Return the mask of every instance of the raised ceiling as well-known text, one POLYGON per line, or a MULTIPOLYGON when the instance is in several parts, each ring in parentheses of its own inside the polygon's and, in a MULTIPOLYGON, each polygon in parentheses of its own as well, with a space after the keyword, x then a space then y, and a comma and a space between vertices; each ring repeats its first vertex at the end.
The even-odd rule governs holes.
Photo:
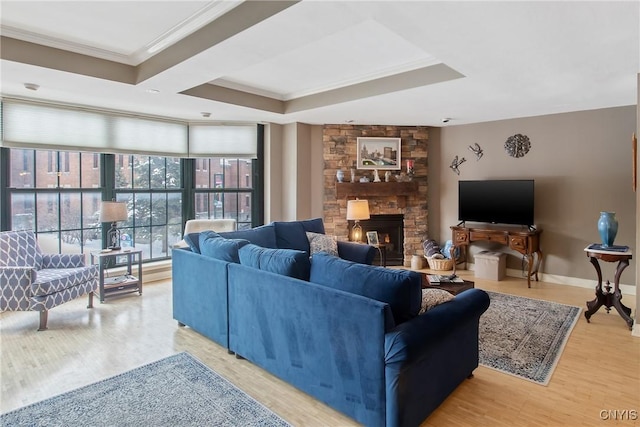
POLYGON ((443 126, 442 118, 451 118, 450 125, 637 104, 637 74, 640 70, 640 3, 635 1, 486 2, 480 1, 301 1, 1 1, 1 92, 3 97, 28 98, 195 121, 204 120, 201 113, 209 111, 211 121, 342 123, 443 126), (40 85, 39 91, 25 90, 25 82, 40 85))

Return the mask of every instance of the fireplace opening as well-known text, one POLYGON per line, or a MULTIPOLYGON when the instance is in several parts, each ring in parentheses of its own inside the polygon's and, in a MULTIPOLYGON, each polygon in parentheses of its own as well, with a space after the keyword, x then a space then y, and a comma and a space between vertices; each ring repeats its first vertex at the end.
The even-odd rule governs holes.
MULTIPOLYGON (((371 215, 369 220, 359 222, 363 231, 364 240, 366 241, 366 232, 372 231, 376 231, 378 235, 378 241, 382 249, 386 254, 386 266, 401 266, 404 262, 404 215, 400 214, 384 214, 382 215, 371 215)), ((374 259, 374 265, 382 265, 380 250, 374 259)), ((353 222, 349 221, 349 230, 353 226, 353 222)))

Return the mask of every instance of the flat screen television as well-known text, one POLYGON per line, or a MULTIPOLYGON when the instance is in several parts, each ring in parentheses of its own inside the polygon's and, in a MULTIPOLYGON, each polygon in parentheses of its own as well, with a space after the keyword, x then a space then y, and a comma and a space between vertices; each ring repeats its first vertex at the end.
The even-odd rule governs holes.
POLYGON ((481 222, 487 223, 521 225, 531 227, 534 223, 534 180, 476 180, 474 181, 459 181, 459 193, 458 216, 460 221, 481 222))

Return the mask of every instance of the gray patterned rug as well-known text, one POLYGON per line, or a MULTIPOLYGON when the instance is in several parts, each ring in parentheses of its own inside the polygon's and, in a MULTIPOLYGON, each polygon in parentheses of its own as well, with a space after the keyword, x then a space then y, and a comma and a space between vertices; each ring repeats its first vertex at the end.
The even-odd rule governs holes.
POLYGON ((0 425, 5 426, 170 426, 280 426, 285 427, 290 425, 279 417, 187 353, 183 352, 110 378, 7 413, 0 416, 0 425))
POLYGON ((481 316, 479 338, 480 364, 513 375, 544 385, 547 385, 573 328, 582 310, 578 307, 493 292, 488 292, 491 299, 490 308, 481 316))

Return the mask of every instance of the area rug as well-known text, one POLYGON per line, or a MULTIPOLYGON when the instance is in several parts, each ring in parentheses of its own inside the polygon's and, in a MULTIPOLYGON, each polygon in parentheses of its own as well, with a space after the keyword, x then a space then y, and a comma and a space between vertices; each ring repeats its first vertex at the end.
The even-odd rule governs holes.
POLYGON ((183 352, 124 373, 1 415, 0 425, 7 426, 212 426, 290 426, 285 421, 187 353, 183 352))
POLYGON ((581 311, 579 307, 493 292, 488 292, 492 300, 489 309, 481 316, 479 338, 480 364, 494 369, 544 385, 548 384, 570 334, 578 319, 581 311))

